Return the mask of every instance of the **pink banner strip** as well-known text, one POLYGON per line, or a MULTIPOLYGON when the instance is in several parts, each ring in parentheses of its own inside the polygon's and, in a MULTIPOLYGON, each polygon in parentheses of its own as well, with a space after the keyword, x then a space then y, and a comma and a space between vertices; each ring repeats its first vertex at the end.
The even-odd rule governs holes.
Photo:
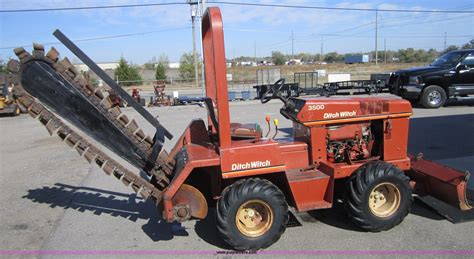
POLYGON ((227 254, 251 254, 274 255, 474 255, 474 250, 278 250, 270 251, 272 250, 253 252, 227 251, 223 250, 219 251, 205 250, 134 250, 52 250, 0 250, 0 255, 204 255, 227 254))

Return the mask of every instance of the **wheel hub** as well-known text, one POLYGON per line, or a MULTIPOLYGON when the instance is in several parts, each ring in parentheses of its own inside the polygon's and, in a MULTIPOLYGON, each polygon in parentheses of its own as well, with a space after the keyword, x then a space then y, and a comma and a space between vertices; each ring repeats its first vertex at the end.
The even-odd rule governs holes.
POLYGON ((266 233, 270 228, 272 224, 273 220, 273 213, 269 206, 266 202, 259 200, 250 200, 241 205, 237 211, 236 216, 236 225, 239 231, 243 234, 250 237, 257 237, 262 235, 266 233))
POLYGON ((434 91, 430 92, 428 96, 428 100, 430 104, 435 105, 439 104, 441 101, 441 93, 438 91, 434 91))
POLYGON ((400 205, 401 197, 400 192, 396 186, 392 183, 384 182, 386 183, 381 183, 374 187, 371 192, 369 196, 369 206, 370 210, 375 216, 380 217, 388 217, 395 213, 398 209, 400 205))

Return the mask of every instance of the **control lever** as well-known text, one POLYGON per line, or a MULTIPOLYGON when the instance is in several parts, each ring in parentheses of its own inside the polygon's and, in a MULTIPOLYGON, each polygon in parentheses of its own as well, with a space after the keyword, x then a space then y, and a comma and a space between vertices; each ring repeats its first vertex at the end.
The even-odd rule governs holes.
POLYGON ((278 132, 278 128, 279 120, 278 119, 274 119, 275 131, 275 133, 272 138, 273 140, 275 138, 278 132))
POLYGON ((266 122, 267 122, 268 130, 265 136, 265 138, 267 138, 271 130, 271 126, 270 123, 271 119, 269 115, 268 114, 265 118, 266 122))

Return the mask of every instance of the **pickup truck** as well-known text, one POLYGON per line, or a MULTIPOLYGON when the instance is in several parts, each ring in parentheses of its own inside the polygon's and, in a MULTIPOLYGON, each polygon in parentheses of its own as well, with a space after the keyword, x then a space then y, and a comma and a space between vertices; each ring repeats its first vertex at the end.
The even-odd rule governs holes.
POLYGON ((427 67, 419 67, 401 70, 391 73, 388 85, 391 93, 412 101, 418 101, 424 108, 438 108, 444 105, 448 98, 465 98, 474 95, 474 49, 466 49, 449 52, 441 56, 427 67))

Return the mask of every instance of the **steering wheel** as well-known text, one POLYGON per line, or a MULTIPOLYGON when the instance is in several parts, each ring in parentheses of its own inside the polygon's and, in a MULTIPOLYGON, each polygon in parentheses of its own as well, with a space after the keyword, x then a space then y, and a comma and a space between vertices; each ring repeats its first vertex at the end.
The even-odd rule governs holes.
POLYGON ((278 98, 282 100, 283 102, 283 97, 281 96, 280 91, 283 87, 286 79, 282 78, 278 80, 263 94, 262 93, 261 99, 260 97, 261 103, 266 103, 270 101, 271 99, 278 98))

